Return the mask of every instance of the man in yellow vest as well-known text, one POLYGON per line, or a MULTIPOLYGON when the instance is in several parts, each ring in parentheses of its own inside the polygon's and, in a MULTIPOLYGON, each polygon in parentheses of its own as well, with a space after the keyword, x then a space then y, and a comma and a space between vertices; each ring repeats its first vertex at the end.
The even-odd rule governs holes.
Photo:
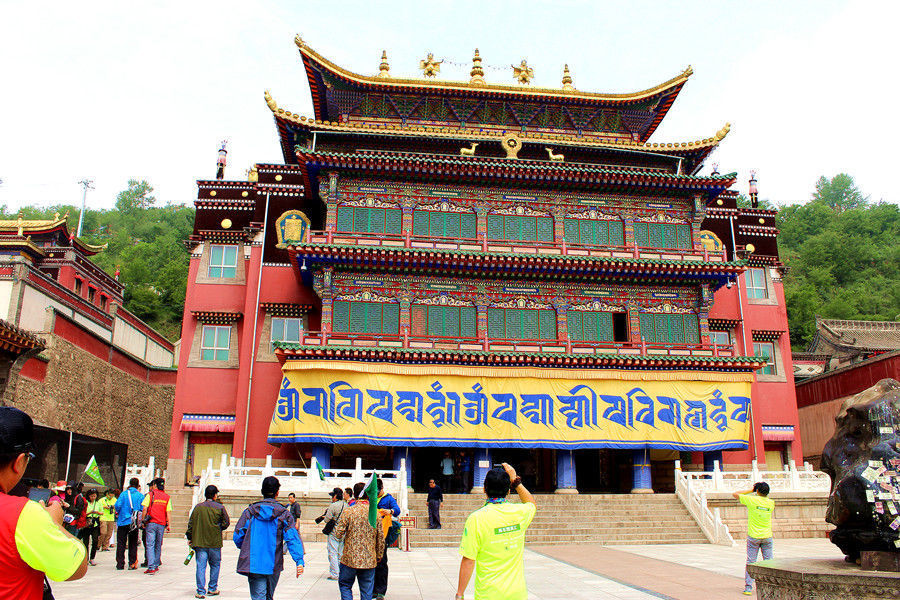
MULTIPOLYGON (((760 549, 764 560, 772 559, 773 553, 772 517, 774 513, 774 502, 768 496, 771 489, 766 482, 757 482, 752 489, 733 493, 733 497, 748 507, 747 564, 756 562, 760 549)), ((745 569, 745 588, 742 594, 753 595, 753 580, 745 569)))

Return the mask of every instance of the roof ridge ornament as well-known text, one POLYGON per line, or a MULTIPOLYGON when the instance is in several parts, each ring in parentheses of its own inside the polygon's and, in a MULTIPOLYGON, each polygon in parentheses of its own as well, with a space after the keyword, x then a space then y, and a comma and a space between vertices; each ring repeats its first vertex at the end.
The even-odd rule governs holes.
POLYGON ((529 85, 534 76, 534 70, 527 65, 527 60, 523 59, 518 67, 514 65, 511 65, 515 79, 522 85, 529 85))
POLYGON ((570 72, 569 68, 567 64, 565 64, 564 67, 562 79, 562 89, 568 91, 574 91, 573 79, 570 72))
POLYGON ((484 78, 484 70, 482 66, 482 60, 478 49, 476 47, 472 61, 474 62, 470 74, 471 80, 470 78, 469 84, 475 86, 485 86, 486 82, 484 78))
POLYGON ((379 72, 377 77, 382 78, 390 78, 389 65, 387 58, 386 50, 383 50, 380 64, 379 65, 379 72))
POLYGON ((271 111, 275 112, 278 108, 277 104, 274 100, 268 89, 264 90, 264 98, 267 104, 271 111))
POLYGON ((725 138, 728 133, 730 132, 731 126, 730 122, 727 122, 724 127, 719 130, 715 135, 715 141, 718 142, 725 138))
POLYGON ((420 60, 419 67, 423 72, 423 75, 427 78, 435 78, 440 71, 440 65, 445 61, 441 60, 435 61, 433 53, 429 52, 425 60, 420 60))

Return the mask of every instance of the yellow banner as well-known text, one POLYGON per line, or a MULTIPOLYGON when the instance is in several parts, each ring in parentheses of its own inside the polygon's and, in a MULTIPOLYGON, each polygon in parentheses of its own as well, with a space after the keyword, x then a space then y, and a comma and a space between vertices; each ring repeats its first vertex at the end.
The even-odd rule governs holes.
POLYGON ((750 383, 746 376, 737 374, 690 372, 577 371, 547 372, 535 369, 452 369, 371 363, 323 365, 322 363, 287 363, 269 431, 268 442, 358 443, 397 446, 422 446, 582 448, 666 448, 680 450, 746 449, 749 432, 750 383))

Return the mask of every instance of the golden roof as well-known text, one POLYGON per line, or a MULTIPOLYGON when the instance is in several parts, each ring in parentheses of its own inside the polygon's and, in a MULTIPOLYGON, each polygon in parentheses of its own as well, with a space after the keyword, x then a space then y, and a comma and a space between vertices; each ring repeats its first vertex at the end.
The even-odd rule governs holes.
MULTIPOLYGON (((57 212, 52 219, 23 219, 20 217, 14 220, 10 219, 0 219, 0 232, 5 233, 15 232, 16 236, 26 236, 49 231, 61 226, 64 228, 67 236, 69 235, 68 222, 69 214, 67 213, 61 217, 57 212)), ((95 253, 99 252, 105 249, 108 245, 98 246, 92 245, 85 242, 80 238, 74 238, 74 241, 90 252, 95 253)))
MULTIPOLYGON (((308 118, 279 107, 267 89, 263 94, 267 105, 276 117, 317 130, 344 132, 375 133, 400 135, 425 136, 432 138, 475 140, 497 140, 500 133, 471 128, 423 125, 404 125, 389 123, 380 124, 364 122, 351 122, 339 123, 308 118)), ((523 140, 534 141, 557 142, 572 146, 589 147, 627 148, 633 150, 674 152, 714 147, 730 132, 731 124, 727 123, 711 137, 693 141, 668 143, 636 142, 629 138, 601 139, 594 139, 573 135, 537 132, 522 134, 523 140)))
POLYGON ((391 85, 410 88, 454 90, 470 93, 474 90, 493 91, 520 96, 544 96, 581 99, 597 102, 613 102, 617 103, 641 100, 682 84, 694 73, 689 65, 682 73, 658 85, 641 91, 629 93, 590 93, 574 89, 533 88, 529 86, 500 84, 487 82, 475 84, 467 82, 395 78, 388 75, 383 69, 378 76, 368 76, 355 73, 341 67, 332 62, 307 45, 298 34, 295 38, 295 43, 303 55, 307 56, 339 76, 358 83, 380 86, 391 85))

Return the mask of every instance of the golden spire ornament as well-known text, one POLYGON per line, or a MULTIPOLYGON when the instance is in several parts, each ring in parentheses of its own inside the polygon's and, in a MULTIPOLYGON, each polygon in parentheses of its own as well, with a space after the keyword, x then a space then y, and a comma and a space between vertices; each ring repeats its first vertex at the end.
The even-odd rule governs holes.
POLYGON ((562 79, 562 89, 568 91, 574 91, 575 89, 572 76, 571 76, 569 68, 567 64, 565 64, 562 79))
POLYGON ((384 78, 390 78, 389 65, 387 58, 386 50, 384 50, 382 54, 381 61, 379 68, 379 72, 377 77, 384 78))
POLYGON ((423 71, 423 75, 427 78, 435 78, 440 71, 440 66, 443 60, 435 61, 433 53, 428 53, 426 59, 420 61, 419 68, 423 71))
POLYGON ((484 71, 482 65, 482 60, 478 49, 475 49, 474 55, 472 60, 473 64, 470 74, 471 79, 469 85, 482 86, 486 85, 484 77, 484 71))
POLYGON ((520 66, 511 65, 515 79, 522 85, 529 85, 534 75, 534 70, 527 65, 527 61, 524 59, 520 62, 520 66))

